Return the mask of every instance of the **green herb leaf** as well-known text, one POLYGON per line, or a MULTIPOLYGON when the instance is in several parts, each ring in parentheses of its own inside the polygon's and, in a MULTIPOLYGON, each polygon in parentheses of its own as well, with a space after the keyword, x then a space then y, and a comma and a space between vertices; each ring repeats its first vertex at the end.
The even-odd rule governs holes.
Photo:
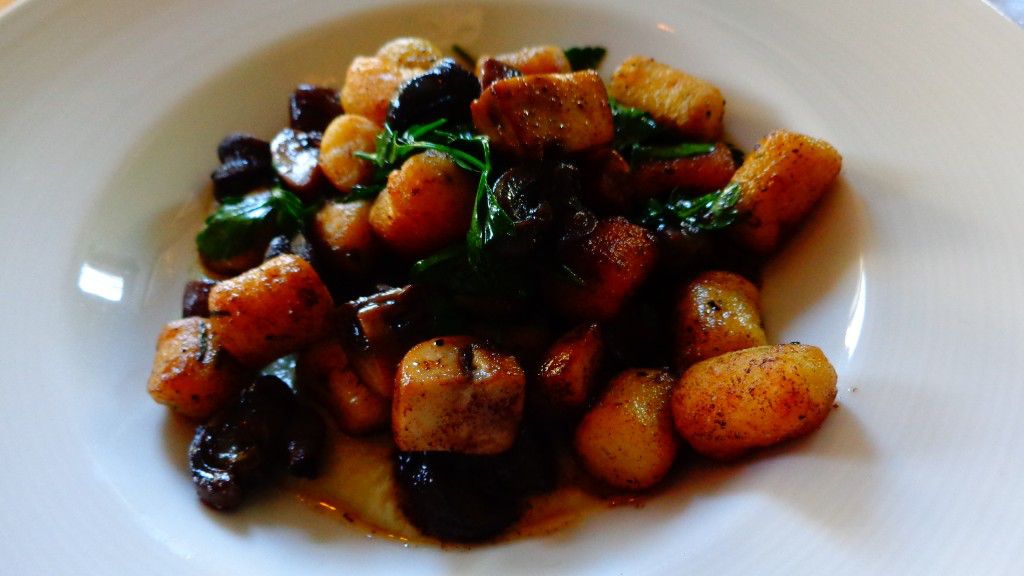
POLYGON ((639 221, 643 225, 655 229, 666 225, 681 226, 700 232, 720 230, 734 224, 739 218, 737 206, 742 194, 740 184, 734 183, 721 189, 696 198, 686 198, 673 194, 668 201, 664 203, 654 200, 649 202, 647 211, 639 221))
POLYGON ((662 129, 651 115, 638 108, 625 106, 619 103, 613 98, 609 98, 615 132, 613 146, 620 151, 627 151, 634 146, 650 140, 661 133, 662 129))
POLYGON ((472 55, 472 54, 459 44, 453 44, 451 48, 453 53, 466 63, 472 66, 476 66, 477 58, 472 55))
POLYGON ((419 261, 415 262, 410 272, 411 279, 415 282, 430 282, 432 279, 450 277, 452 270, 462 264, 466 257, 466 246, 462 243, 445 249, 419 261))
POLYGON ((206 219, 204 228, 196 237, 197 248, 203 257, 213 260, 230 258, 253 248, 256 243, 277 234, 293 234, 301 229, 305 220, 305 210, 301 200, 290 192, 278 186, 267 192, 238 197, 226 198, 218 209, 206 219))
POLYGON ((613 147, 630 161, 657 160, 669 160, 707 154, 716 149, 714 144, 707 143, 673 142, 671 131, 662 126, 648 113, 638 108, 624 106, 611 97, 609 98, 615 132, 613 147))
POLYGON ((605 58, 607 51, 604 47, 594 46, 584 46, 582 47, 571 47, 564 50, 565 55, 568 60, 573 71, 577 71, 591 69, 597 69, 605 58))
POLYGON ((434 150, 447 154, 463 169, 478 172, 484 170, 486 162, 476 156, 483 155, 483 148, 490 145, 486 138, 468 133, 454 133, 439 129, 448 122, 444 118, 429 123, 412 126, 401 134, 395 133, 387 124, 376 138, 375 149, 373 153, 357 151, 354 155, 372 163, 374 167, 373 175, 368 183, 356 185, 344 201, 373 198, 385 187, 388 175, 411 156, 427 150, 434 150), (477 149, 472 152, 463 148, 477 149))
POLYGON ((474 207, 466 242, 468 261, 478 272, 482 272, 485 265, 485 251, 488 246, 497 241, 511 237, 515 232, 514 222, 500 204, 489 181, 490 172, 492 168, 489 141, 485 136, 474 136, 474 140, 479 142, 483 155, 479 180, 474 202, 474 207))
POLYGON ((650 145, 634 144, 631 148, 630 158, 634 161, 651 160, 666 160, 691 157, 711 153, 715 148, 715 144, 711 143, 691 143, 685 142, 683 143, 668 145, 650 145))

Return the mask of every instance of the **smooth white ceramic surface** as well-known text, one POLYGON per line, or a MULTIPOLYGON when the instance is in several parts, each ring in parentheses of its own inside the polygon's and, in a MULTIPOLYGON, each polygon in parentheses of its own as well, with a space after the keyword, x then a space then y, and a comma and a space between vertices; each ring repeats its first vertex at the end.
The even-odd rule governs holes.
POLYGON ((162 2, 36 0, 15 6, 0 22, 0 287, 0 458, 0 573, 16 575, 199 574, 719 574, 1024 574, 1024 497, 1023 312, 1019 304, 1024 134, 1024 34, 979 1, 819 2, 815 0, 655 2, 571 1, 412 5, 366 1, 174 0, 162 2), (195 501, 181 455, 188 432, 149 400, 143 389, 157 328, 175 315, 181 286, 191 266, 191 240, 206 207, 203 191, 219 137, 240 128, 268 136, 284 122, 286 95, 299 80, 339 81, 350 58, 397 34, 419 34, 477 49, 506 49, 537 42, 606 44, 612 65, 630 52, 648 54, 717 82, 728 98, 728 133, 744 147, 777 126, 828 138, 846 157, 840 186, 766 275, 765 306, 773 338, 820 343, 840 371, 840 407, 816 436, 730 467, 698 466, 642 509, 613 509, 549 537, 465 551, 415 547, 367 537, 284 496, 268 497, 238 515, 210 514, 195 501))

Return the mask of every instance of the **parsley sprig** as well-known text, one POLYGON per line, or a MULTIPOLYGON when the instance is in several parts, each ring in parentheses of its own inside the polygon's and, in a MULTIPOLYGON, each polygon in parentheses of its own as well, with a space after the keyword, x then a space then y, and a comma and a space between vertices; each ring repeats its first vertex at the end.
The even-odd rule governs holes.
POLYGON ((640 219, 642 225, 655 229, 668 225, 681 227, 700 232, 709 232, 723 229, 735 223, 739 217, 737 205, 741 197, 741 188, 739 183, 733 183, 721 189, 695 198, 688 198, 674 194, 665 202, 650 200, 646 211, 640 219))

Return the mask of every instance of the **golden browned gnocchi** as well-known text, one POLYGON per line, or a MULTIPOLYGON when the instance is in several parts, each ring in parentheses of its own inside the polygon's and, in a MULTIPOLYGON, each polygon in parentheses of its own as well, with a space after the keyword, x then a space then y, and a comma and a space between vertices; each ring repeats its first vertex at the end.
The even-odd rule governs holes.
POLYGON ((356 185, 367 180, 372 173, 373 167, 369 162, 356 156, 356 152, 372 152, 375 147, 375 141, 379 128, 374 122, 365 117, 354 114, 342 114, 334 119, 328 126, 323 135, 321 142, 318 162, 321 169, 332 185, 340 191, 347 193, 356 185))
POLYGON ((678 444, 673 426, 670 402, 675 379, 668 371, 654 369, 632 369, 619 374, 609 385, 608 389, 596 406, 583 417, 575 433, 575 448, 588 471, 611 486, 632 490, 640 490, 654 485, 666 475, 675 460, 678 444))
POLYGON ((753 283, 738 274, 722 271, 709 271, 703 273, 686 285, 679 296, 676 307, 676 366, 681 370, 697 362, 731 351, 763 345, 767 343, 761 320, 759 291, 753 283))
POLYGON ((631 223, 620 217, 600 221, 589 234, 572 243, 566 243, 563 252, 564 264, 578 276, 578 281, 561 278, 552 282, 549 287, 553 306, 567 317, 586 320, 609 320, 619 313, 626 301, 646 279, 653 270, 658 254, 656 238, 647 230, 631 223))
POLYGON ((835 370, 818 347, 799 344, 753 347, 728 353, 705 360, 690 367, 679 380, 672 395, 672 415, 679 434, 699 453, 717 459, 734 458, 752 449, 765 447, 806 434, 818 428, 832 410, 837 391, 835 370))
POLYGON ((369 219, 375 233, 394 251, 410 257, 422 257, 447 246, 464 236, 469 225, 468 220, 472 207, 475 182, 446 155, 430 151, 412 157, 389 176, 386 188, 379 195, 371 208, 369 219))
POLYGON ((347 70, 341 93, 341 102, 346 113, 358 115, 367 118, 379 126, 384 125, 389 103, 401 85, 421 72, 419 68, 405 68, 396 61, 375 56, 366 57, 361 56, 355 58, 347 70))
POLYGON ((384 60, 392 62, 404 68, 423 70, 428 69, 439 61, 442 57, 440 50, 429 40, 417 37, 400 37, 387 42, 379 48, 376 56, 384 60))
POLYGON ((649 58, 640 56, 633 56, 625 60, 613 74, 609 90, 612 97, 624 105, 635 107, 648 112, 657 120, 670 126, 682 134, 706 141, 718 140, 722 133, 725 101, 719 89, 712 84, 649 58))
POLYGON ((156 355, 148 383, 149 394, 157 402, 168 406, 184 416, 200 420, 207 418, 221 408, 228 399, 240 390, 249 373, 224 351, 218 336, 211 329, 209 321, 205 318, 191 317, 171 322, 166 325, 158 338, 156 355))
POLYGON ((583 406, 589 399, 595 387, 601 360, 604 350, 604 341, 599 323, 590 323, 576 327, 553 344, 547 352, 539 370, 536 380, 539 395, 548 407, 556 409, 574 409, 583 406))
POLYGON ((234 278, 220 282, 209 292, 210 327, 226 350, 245 365, 259 367, 279 357, 299 350, 321 339, 326 333, 333 300, 322 281, 309 263, 296 255, 282 255, 234 278))
POLYGON ((329 202, 324 204, 316 214, 311 225, 311 239, 328 267, 334 272, 348 277, 361 278, 366 276, 370 269, 377 251, 377 241, 369 220, 371 205, 368 200, 348 202, 329 202))
POLYGON ((779 130, 763 138, 755 151, 748 155, 731 180, 740 185, 741 193, 738 208, 743 218, 732 231, 739 243, 756 252, 767 253, 776 249, 784 236, 798 224, 832 185, 841 169, 842 159, 834 147, 822 140, 783 130, 779 130))

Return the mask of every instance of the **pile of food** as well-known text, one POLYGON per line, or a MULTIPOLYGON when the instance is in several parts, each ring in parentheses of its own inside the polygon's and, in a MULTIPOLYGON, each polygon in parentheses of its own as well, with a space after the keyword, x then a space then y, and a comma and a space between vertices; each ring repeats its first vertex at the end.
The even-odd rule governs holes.
POLYGON ((759 267, 801 222, 839 174, 842 157, 825 141, 786 131, 771 132, 748 155, 723 140, 724 100, 716 86, 647 57, 629 57, 615 70, 607 86, 595 70, 605 55, 604 49, 541 46, 477 60, 465 67, 422 38, 399 38, 350 64, 342 89, 301 84, 290 98, 290 124, 268 142, 247 134, 229 134, 217 148, 221 164, 211 175, 218 204, 195 241, 206 275, 186 285, 182 319, 168 323, 160 335, 148 390, 155 400, 200 423, 188 454, 199 499, 218 510, 234 509, 252 489, 292 476, 316 476, 335 436, 387 443, 396 505, 421 534, 446 542, 490 540, 514 526, 535 497, 583 475, 609 493, 642 491, 658 484, 686 458, 728 459, 814 431, 831 412, 836 393, 836 373, 818 347, 794 343, 769 345, 759 310, 759 267))

